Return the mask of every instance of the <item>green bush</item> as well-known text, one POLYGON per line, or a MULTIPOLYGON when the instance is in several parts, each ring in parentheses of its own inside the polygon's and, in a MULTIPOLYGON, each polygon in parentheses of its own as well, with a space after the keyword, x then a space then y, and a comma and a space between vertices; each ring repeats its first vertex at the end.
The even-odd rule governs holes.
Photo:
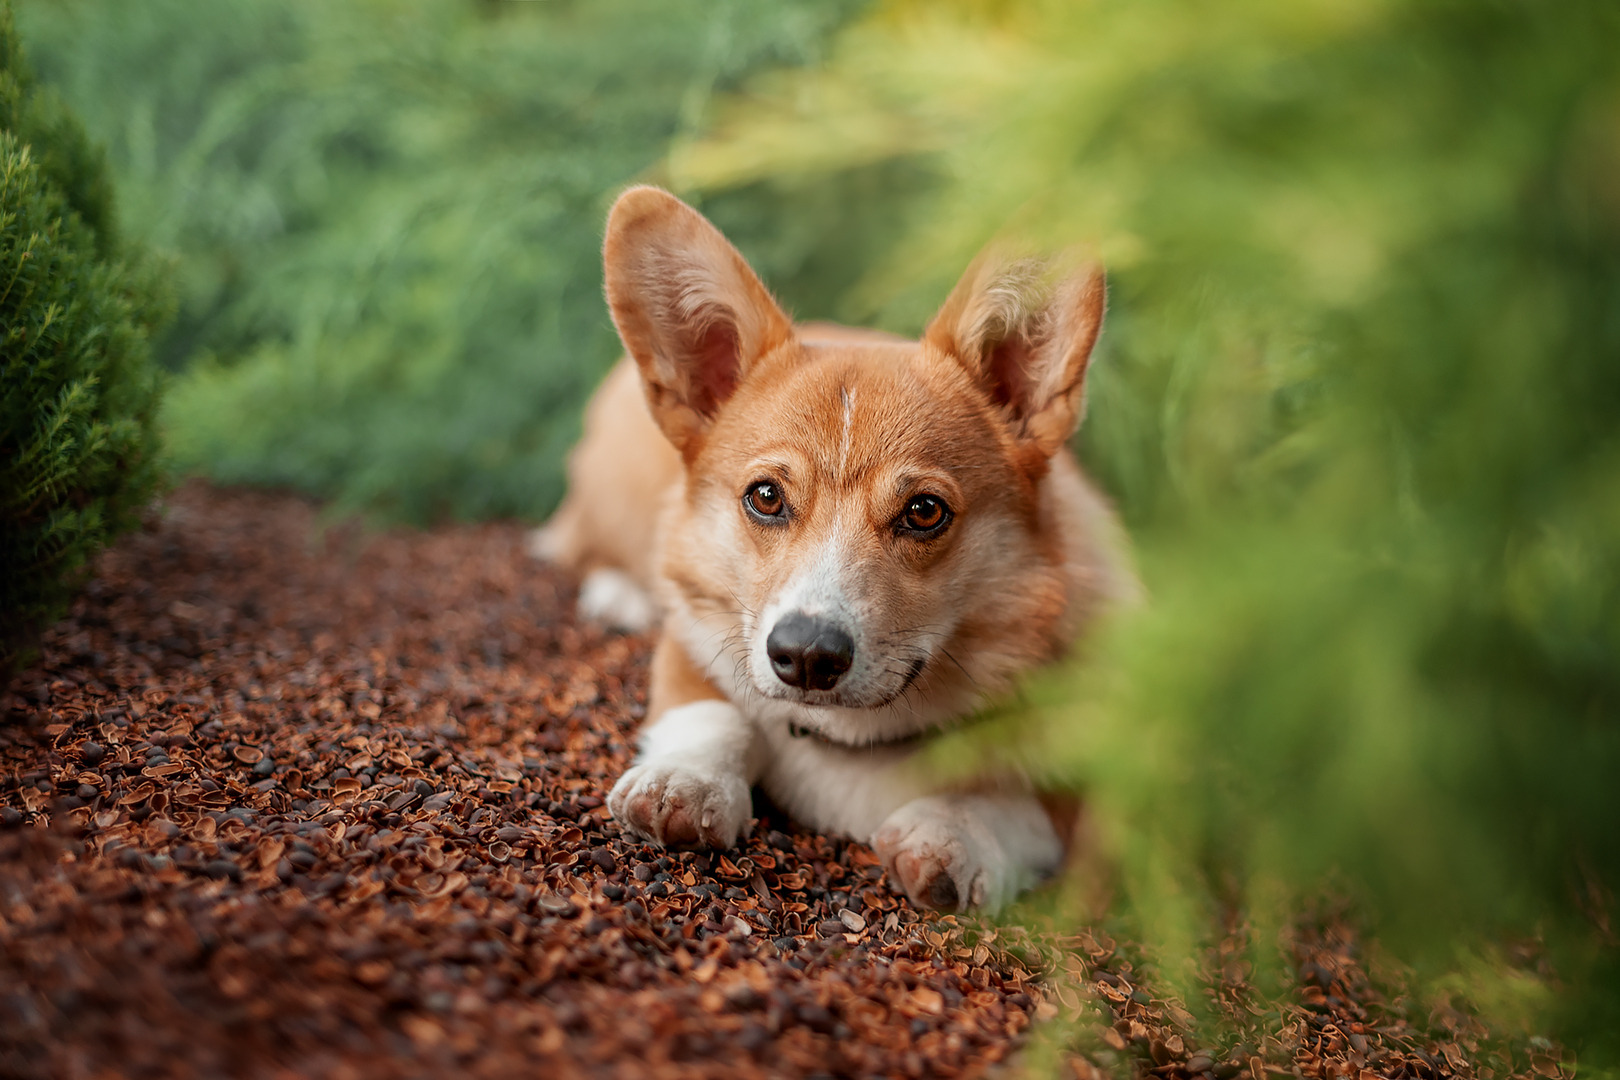
POLYGON ((947 179, 897 250, 859 283, 872 310, 913 330, 976 248, 1004 227, 1033 243, 1091 242, 1112 268, 1112 305, 1080 447, 1131 523, 1152 600, 1094 641, 1091 662, 1047 677, 1014 714, 1028 759, 1053 782, 1082 786, 1097 809, 1135 924, 1176 974, 1196 955, 1218 901, 1238 901, 1273 930, 1326 880, 1352 893, 1386 940, 1429 971, 1458 970, 1475 1004, 1573 1042, 1585 1067, 1620 1066, 1620 960, 1611 931, 1620 871, 1620 339, 1620 12, 1606 2, 1229 3, 1217 13, 1185 0, 942 4, 892 0, 845 33, 824 69, 768 77, 723 112, 716 133, 677 146, 672 173, 707 193, 777 175, 807 182, 901 154, 928 156, 947 179), (1546 982, 1502 963, 1509 941, 1536 941, 1558 979, 1546 982))
POLYGON ((38 90, 24 62, 8 5, 0 7, 0 568, 0 674, 24 660, 38 631, 62 611, 87 560, 115 533, 131 524, 158 484, 154 423, 159 383, 148 358, 148 338, 164 312, 155 270, 119 245, 105 167, 77 123, 52 96, 38 90))
MULTIPOLYGON (((309 0, 68 0, 24 5, 24 25, 41 70, 105 141, 142 237, 181 256, 181 316, 161 346, 164 364, 180 372, 165 406, 166 435, 177 465, 228 482, 288 485, 385 516, 415 521, 545 513, 561 494, 561 459, 577 432, 580 404, 618 351, 601 296, 600 228, 613 193, 657 165, 672 135, 700 122, 711 96, 762 65, 805 62, 854 6, 849 0, 762 5, 730 0, 485 3, 408 0, 336 5, 309 0)), ((778 238, 776 216, 756 209, 775 196, 765 185, 731 198, 719 215, 756 226, 745 239, 773 274, 794 281, 825 272, 816 255, 852 232, 808 227, 778 238)), ((824 222, 848 220, 833 190, 820 193, 824 222)))

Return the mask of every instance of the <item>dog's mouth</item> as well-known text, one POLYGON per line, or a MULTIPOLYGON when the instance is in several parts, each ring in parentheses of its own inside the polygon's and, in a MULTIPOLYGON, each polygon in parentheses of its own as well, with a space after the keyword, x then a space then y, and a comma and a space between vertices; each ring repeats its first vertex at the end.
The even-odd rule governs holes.
POLYGON ((878 707, 886 706, 896 700, 910 689, 922 674, 929 661, 929 657, 925 654, 912 659, 907 666, 906 673, 899 687, 887 699, 880 703, 878 707))
POLYGON ((841 686, 826 690, 802 690, 777 681, 764 688, 765 695, 780 700, 791 701, 811 706, 817 706, 872 710, 882 709, 892 705, 910 691, 927 668, 931 658, 926 654, 907 660, 903 669, 890 668, 891 673, 898 670, 901 675, 900 682, 891 688, 872 688, 876 693, 863 693, 841 686))

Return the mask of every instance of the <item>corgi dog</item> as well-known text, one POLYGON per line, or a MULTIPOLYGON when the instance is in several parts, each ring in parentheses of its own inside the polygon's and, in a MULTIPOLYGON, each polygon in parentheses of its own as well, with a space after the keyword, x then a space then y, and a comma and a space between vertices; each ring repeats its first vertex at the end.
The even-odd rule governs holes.
POLYGON ((1033 668, 1062 656, 1094 615, 1136 592, 1117 521, 1066 450, 1082 412, 1084 374, 1104 316, 1102 271, 1087 264, 1059 276, 1038 262, 982 259, 969 269, 918 342, 828 325, 794 326, 735 248, 698 212, 659 188, 633 187, 611 209, 604 242, 606 297, 627 353, 588 405, 583 436, 568 462, 568 496, 534 541, 535 552, 582 574, 581 613, 626 629, 660 627, 638 757, 609 793, 609 811, 628 830, 658 844, 729 848, 750 831, 755 783, 804 825, 869 841, 909 897, 932 908, 995 907, 1057 868, 1063 856, 1058 830, 1028 786, 1001 779, 969 788, 940 786, 916 762, 925 735, 952 726, 1033 668))

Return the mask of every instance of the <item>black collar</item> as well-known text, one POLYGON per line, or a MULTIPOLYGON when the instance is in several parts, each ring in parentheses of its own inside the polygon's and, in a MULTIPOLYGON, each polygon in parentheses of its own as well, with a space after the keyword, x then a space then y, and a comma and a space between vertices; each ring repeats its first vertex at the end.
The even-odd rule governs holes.
POLYGON ((851 743, 833 739, 821 731, 790 722, 788 728, 790 736, 794 738, 809 738, 831 748, 854 752, 873 750, 901 748, 919 743, 932 732, 927 731, 917 732, 885 739, 871 739, 858 743, 851 743))

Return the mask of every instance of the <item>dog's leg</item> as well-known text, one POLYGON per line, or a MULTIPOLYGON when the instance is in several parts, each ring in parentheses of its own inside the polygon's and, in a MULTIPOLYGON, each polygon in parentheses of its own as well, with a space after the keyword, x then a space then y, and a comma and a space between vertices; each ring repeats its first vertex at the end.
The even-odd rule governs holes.
POLYGON ((1051 818, 1036 797, 1009 776, 998 790, 942 792, 909 750, 845 751, 792 735, 785 724, 766 724, 761 729, 770 746, 762 785, 781 806, 806 824, 870 840, 888 868, 893 882, 919 904, 939 908, 996 907, 1056 870, 1065 849, 1051 818))
POLYGON ((727 849, 752 831, 751 787, 759 772, 759 742, 754 728, 729 701, 702 700, 671 708, 641 732, 639 761, 614 785, 607 803, 614 817, 638 835, 666 846, 697 844, 727 849))
POLYGON ((872 842, 892 877, 915 902, 942 909, 981 907, 993 910, 1056 870, 1062 860, 1062 845, 1046 811, 1033 796, 1021 794, 942 794, 913 799, 894 812, 875 833, 872 842))
POLYGON ((657 607, 652 597, 628 574, 620 570, 602 567, 589 572, 582 581, 578 601, 580 618, 598 623, 609 629, 641 634, 651 628, 657 617, 657 607))
POLYGON ((655 648, 650 675, 649 710, 653 718, 639 734, 640 752, 635 763, 612 789, 607 803, 615 818, 635 833, 664 845, 700 844, 728 849, 752 829, 751 785, 758 779, 765 759, 765 746, 757 728, 720 694, 674 636, 666 633, 655 648))

